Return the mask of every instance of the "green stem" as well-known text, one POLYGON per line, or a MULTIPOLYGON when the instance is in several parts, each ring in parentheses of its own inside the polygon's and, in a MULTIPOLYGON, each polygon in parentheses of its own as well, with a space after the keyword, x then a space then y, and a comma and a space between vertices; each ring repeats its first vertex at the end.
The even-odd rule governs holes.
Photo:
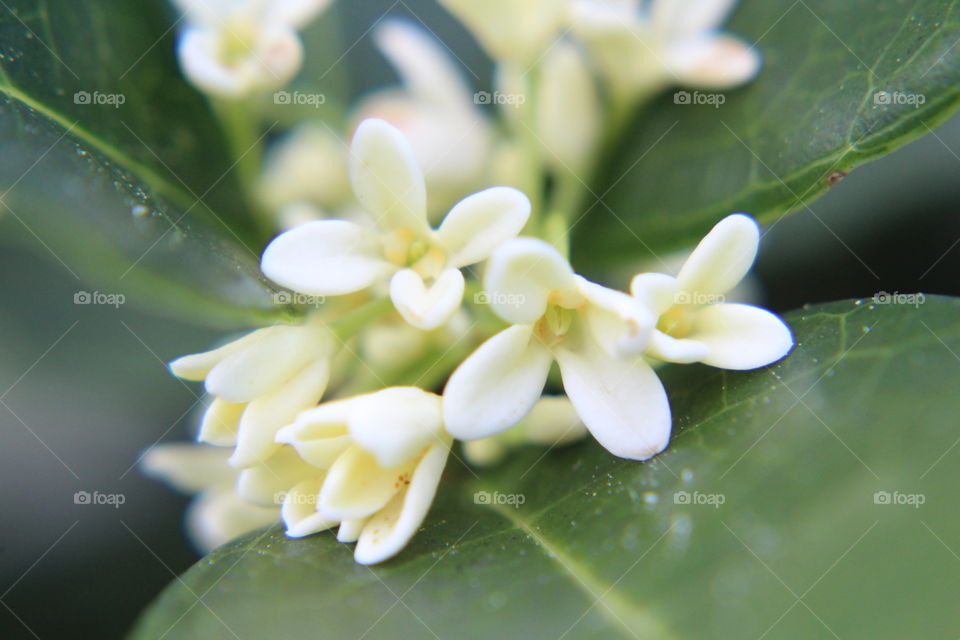
POLYGON ((516 138, 520 142, 522 174, 518 179, 520 189, 527 195, 531 203, 531 216, 528 228, 536 229, 537 216, 542 215, 544 178, 545 173, 541 145, 537 133, 538 128, 537 115, 537 94, 539 86, 539 70, 536 66, 526 69, 520 67, 504 66, 500 72, 507 78, 506 87, 510 90, 518 91, 523 98, 523 102, 514 106, 518 111, 516 117, 511 120, 516 138))
POLYGON ((345 341, 353 337, 357 333, 371 323, 381 318, 394 309, 390 297, 381 297, 366 303, 350 311, 331 324, 330 328, 341 341, 345 341))
POLYGON ((275 223, 264 214, 257 200, 255 191, 261 169, 263 147, 257 109, 253 99, 234 100, 222 99, 211 99, 212 106, 221 124, 234 165, 239 185, 249 206, 254 213, 257 221, 264 231, 271 234, 275 232, 275 223))

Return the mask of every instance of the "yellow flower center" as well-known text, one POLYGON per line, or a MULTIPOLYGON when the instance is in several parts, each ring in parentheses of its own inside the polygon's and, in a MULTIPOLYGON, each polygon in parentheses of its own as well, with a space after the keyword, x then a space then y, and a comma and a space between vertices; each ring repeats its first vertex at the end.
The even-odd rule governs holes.
POLYGON ((400 268, 411 267, 425 279, 436 277, 443 269, 447 262, 447 255, 443 250, 433 244, 426 238, 408 229, 397 229, 384 236, 383 244, 385 257, 392 263, 400 268))
POLYGON ((549 305, 546 311, 534 327, 534 331, 547 347, 557 343, 567 335, 574 321, 577 311, 583 308, 586 302, 578 292, 553 291, 548 298, 549 305))
POLYGON ((693 320, 693 316, 692 309, 687 305, 675 304, 663 314, 662 314, 657 324, 657 329, 670 336, 676 338, 682 338, 689 334, 692 328, 693 320))
POLYGON ((253 54, 257 45, 258 25, 247 16, 231 18, 223 24, 219 55, 221 61, 228 66, 236 65, 253 54))

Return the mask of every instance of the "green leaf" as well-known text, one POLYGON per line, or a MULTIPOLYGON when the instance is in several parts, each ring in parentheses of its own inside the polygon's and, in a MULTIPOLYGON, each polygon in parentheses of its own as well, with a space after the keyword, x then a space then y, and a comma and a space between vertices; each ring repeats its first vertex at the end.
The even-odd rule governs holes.
POLYGON ((960 587, 960 519, 955 508, 960 469, 957 417, 960 412, 960 300, 930 297, 920 307, 843 302, 789 314, 799 345, 785 361, 763 370, 736 374, 698 366, 671 366, 662 371, 675 414, 675 434, 668 451, 646 464, 616 459, 591 442, 555 451, 525 450, 500 467, 473 475, 452 461, 425 527, 399 557, 372 569, 353 564, 350 545, 339 544, 329 532, 294 542, 274 528, 225 546, 197 564, 162 594, 136 627, 133 638, 232 638, 232 630, 246 637, 651 638, 861 638, 937 637, 960 623, 954 595, 960 587), (520 497, 520 505, 474 503, 479 491, 520 497))
POLYGON ((626 258, 641 260, 661 252, 689 246, 722 217, 734 212, 747 212, 766 222, 805 207, 858 165, 885 154, 934 128, 956 109, 960 95, 960 47, 955 46, 960 25, 960 4, 955 0, 800 0, 742 0, 727 29, 757 46, 765 62, 757 79, 746 87, 722 94, 721 106, 675 104, 673 89, 640 112, 601 173, 593 191, 603 203, 591 197, 589 214, 576 227, 575 251, 580 262, 596 269, 622 264, 626 258))
POLYGON ((92 284, 189 319, 224 324, 249 324, 286 315, 286 309, 273 303, 271 287, 260 277, 251 223, 238 188, 225 141, 203 98, 182 80, 174 57, 175 13, 163 1, 78 3, 65 0, 10 0, 0 14, 0 138, 5 152, 0 160, 0 218, 5 239, 15 234, 30 241, 38 251, 62 264, 69 273, 92 284))

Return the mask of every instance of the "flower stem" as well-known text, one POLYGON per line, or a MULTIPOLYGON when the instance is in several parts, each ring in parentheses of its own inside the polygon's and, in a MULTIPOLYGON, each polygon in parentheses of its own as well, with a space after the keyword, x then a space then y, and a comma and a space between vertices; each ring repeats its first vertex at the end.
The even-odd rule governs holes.
POLYGON ((253 99, 230 100, 226 99, 211 99, 212 106, 221 124, 223 130, 241 191, 256 220, 265 232, 272 234, 276 231, 274 222, 269 219, 261 209, 256 197, 255 190, 261 168, 263 146, 256 106, 253 99))
POLYGON ((329 325, 334 334, 342 341, 348 340, 369 324, 381 318, 394 309, 390 297, 380 297, 364 304, 348 312, 329 325))
POLYGON ((522 156, 522 172, 518 184, 531 201, 531 210, 530 227, 536 229, 536 218, 543 213, 544 167, 541 144, 537 134, 538 125, 537 118, 537 95, 539 84, 539 70, 537 66, 527 69, 521 67, 505 66, 500 70, 505 79, 505 84, 508 89, 517 91, 523 98, 522 102, 513 106, 518 112, 512 120, 516 137, 519 142, 522 156))

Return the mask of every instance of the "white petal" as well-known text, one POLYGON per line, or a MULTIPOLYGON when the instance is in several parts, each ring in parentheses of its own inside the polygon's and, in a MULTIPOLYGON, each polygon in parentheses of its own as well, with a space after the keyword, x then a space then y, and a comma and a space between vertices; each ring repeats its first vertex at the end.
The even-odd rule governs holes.
POLYGON ((553 247, 544 241, 532 238, 519 238, 508 242, 495 251, 490 260, 484 282, 488 300, 497 314, 512 324, 531 324, 540 319, 546 310, 552 292, 565 292, 575 289, 577 282, 571 266, 553 247))
POLYGON ((187 493, 196 493, 216 484, 229 484, 235 475, 234 471, 227 463, 229 451, 222 448, 191 443, 166 443, 153 446, 142 455, 140 465, 145 474, 163 481, 178 490, 187 493))
POLYGON ((650 45, 651 35, 649 26, 641 18, 638 8, 629 6, 625 3, 601 2, 590 0, 582 0, 572 3, 570 29, 586 46, 594 64, 598 68, 612 93, 611 99, 627 106, 640 94, 659 91, 669 79, 662 67, 659 48, 650 45))
POLYGON ((360 346, 359 352, 368 365, 375 371, 397 369, 419 358, 431 342, 431 335, 412 326, 406 321, 384 322, 368 325, 358 337, 360 346))
POLYGON ((443 394, 444 423, 448 432, 458 439, 471 440, 488 436, 504 431, 517 423, 531 410, 545 385, 553 357, 533 334, 531 326, 519 325, 507 329, 487 340, 456 369, 449 379, 443 394))
POLYGON ((216 397, 204 413, 197 438, 198 442, 224 447, 234 446, 236 442, 238 426, 243 412, 247 404, 239 403, 230 403, 216 397))
POLYGON ((708 355, 710 349, 705 343, 690 339, 680 339, 674 338, 656 329, 652 335, 647 355, 656 359, 667 362, 684 364, 698 362, 708 355))
POLYGON ((492 437, 483 438, 476 440, 466 441, 462 443, 462 455, 465 461, 471 465, 477 467, 490 467, 500 462, 506 455, 508 451, 508 447, 499 436, 490 436, 492 437))
POLYGON ((441 397, 414 387, 393 387, 359 397, 349 421, 350 435, 356 443, 376 458, 379 465, 388 468, 399 466, 417 455, 443 435, 441 397))
POLYGON ((342 521, 338 530, 337 537, 337 541, 344 543, 352 543, 358 540, 368 519, 364 518, 360 519, 352 519, 342 521))
POLYGON ((298 414, 308 408, 317 404, 325 391, 330 371, 329 361, 322 359, 309 365, 275 391, 252 401, 244 412, 239 425, 237 446, 230 460, 231 465, 238 468, 250 467, 266 459, 281 446, 275 439, 280 428, 292 423, 298 414))
POLYGON ((212 368, 229 356, 253 344, 271 333, 270 328, 253 331, 237 339, 229 342, 218 348, 205 352, 184 356, 173 361, 168 365, 174 376, 184 379, 194 381, 200 381, 204 380, 212 368))
POLYGON ((691 35, 719 29, 738 0, 695 0, 691 1, 665 0, 653 0, 651 7, 651 16, 656 28, 667 38, 691 35))
POLYGON ((790 328, 775 314, 753 306, 741 304, 718 304, 705 307, 696 312, 689 337, 709 347, 709 354, 700 361, 706 364, 726 369, 745 370, 753 369, 773 363, 785 356, 792 349, 794 342, 790 328))
POLYGON ((385 230, 404 229, 419 234, 426 235, 428 231, 427 218, 426 189, 423 174, 409 143, 399 130, 383 120, 370 118, 360 123, 354 136, 350 150, 349 171, 351 182, 356 198, 375 218, 378 224, 385 230))
POLYGON ((446 216, 434 235, 435 241, 448 252, 450 266, 462 267, 487 259, 495 249, 507 241, 516 237, 524 227, 530 215, 530 201, 522 192, 510 187, 493 187, 467 197, 454 206, 446 216))
POLYGON ((727 89, 739 86, 755 77, 761 66, 761 58, 758 51, 736 37, 724 35, 711 35, 683 42, 667 49, 665 60, 668 70, 685 85, 707 89, 727 89))
POLYGON ((443 270, 428 289, 421 276, 412 269, 403 269, 394 274, 390 283, 390 295, 396 309, 410 325, 422 330, 433 330, 445 324, 458 310, 462 302, 465 285, 464 277, 456 267, 443 270))
POLYGON ((506 60, 528 65, 536 60, 549 46, 551 38, 556 37, 566 6, 566 2, 555 0, 440 0, 441 4, 464 24, 490 55, 498 62, 506 60))
POLYGON ((305 26, 321 13, 327 9, 332 0, 273 0, 269 3, 267 19, 282 22, 298 28, 305 26))
POLYGON ((403 488, 409 480, 418 460, 416 458, 398 467, 386 468, 380 466, 373 455, 368 453, 358 446, 353 446, 343 453, 329 470, 320 494, 320 500, 318 508, 326 517, 337 520, 344 520, 368 517, 385 506, 395 494, 403 488))
POLYGON ((678 285, 683 292, 723 295, 735 287, 743 278, 754 263, 759 245, 760 231, 756 222, 751 218, 743 214, 735 214, 722 219, 703 239, 689 257, 678 275, 678 285))
POLYGON ((296 204, 302 211, 299 215, 287 214, 291 223, 299 218, 301 222, 327 217, 316 210, 302 209, 306 205, 321 209, 334 209, 350 195, 347 175, 345 145, 329 127, 312 121, 308 121, 297 125, 269 146, 257 187, 257 194, 266 207, 272 211, 278 211, 296 204))
POLYGON ((184 13, 187 21, 193 23, 200 23, 214 25, 218 25, 228 18, 237 9, 238 3, 234 0, 174 0, 174 4, 184 13))
POLYGON ((276 508, 264 508, 250 504, 240 499, 232 489, 215 488, 197 497, 189 507, 186 517, 188 534, 196 547, 205 553, 247 533, 278 522, 280 518, 280 510, 276 508))
POLYGON ((230 355, 214 367, 207 376, 205 386, 208 393, 234 403, 248 402, 262 395, 268 394, 301 370, 310 361, 323 357, 328 346, 329 338, 322 330, 303 326, 278 325, 264 330, 263 338, 244 349, 230 355))
POLYGON ((315 467, 322 469, 328 469, 340 455, 353 444, 347 425, 355 399, 349 399, 331 402, 327 402, 299 414, 293 424, 284 427, 276 434, 276 442, 292 445, 301 457, 315 467))
POLYGON ((659 273, 642 273, 635 276, 630 284, 631 295, 645 302, 657 316, 661 315, 678 302, 677 297, 679 289, 679 285, 675 277, 659 273))
POLYGON ((286 528, 286 536, 293 538, 302 537, 326 530, 336 525, 337 521, 328 519, 316 510, 318 497, 323 481, 322 477, 305 480, 299 483, 286 493, 281 510, 282 518, 286 528))
POLYGON ((472 98, 473 89, 464 80, 462 72, 454 63, 454 58, 439 40, 430 32, 413 23, 395 19, 386 19, 374 31, 375 43, 401 77, 404 90, 418 100, 454 110, 470 109, 473 105, 472 98))
POLYGON ((288 489, 299 482, 319 475, 321 471, 300 458, 292 447, 283 447, 273 455, 254 467, 241 471, 237 477, 236 490, 238 495, 246 501, 263 506, 280 506, 288 489))
POLYGON ((320 220, 303 224, 279 235, 266 247, 261 262, 261 268, 267 277, 285 287, 310 295, 340 295, 362 290, 391 272, 388 264, 383 258, 378 235, 358 224, 342 220, 320 220))
POLYGON ((291 425, 280 430, 277 435, 277 442, 288 444, 294 447, 302 458, 313 466, 319 469, 328 469, 344 451, 352 445, 352 439, 346 435, 318 437, 312 438, 306 433, 294 434, 293 430, 297 425, 291 425))
POLYGON ((567 395, 584 423, 598 442, 614 455, 628 459, 645 460, 662 451, 668 443, 671 429, 670 409, 665 391, 654 371, 642 358, 626 361, 611 358, 598 346, 585 339, 573 349, 562 343, 555 351, 567 395))
POLYGON ((474 102, 473 92, 463 96, 454 96, 446 102, 463 102, 457 107, 429 102, 412 95, 400 88, 392 88, 367 94, 356 107, 357 118, 381 118, 398 127, 409 141, 423 170, 429 195, 430 220, 436 220, 465 195, 476 190, 477 186, 490 183, 511 184, 509 181, 488 178, 489 159, 495 139, 495 132, 491 122, 474 102))
POLYGON ((586 435, 587 430, 575 408, 568 398, 564 396, 543 396, 536 404, 531 412, 520 424, 519 428, 523 433, 523 440, 530 443, 548 446, 560 446, 574 442, 586 435))
POLYGON ((430 448, 417 466, 407 487, 397 495, 380 511, 371 517, 364 527, 355 550, 355 559, 358 563, 367 565, 381 562, 395 555, 403 549, 420 527, 432 503, 445 466, 449 451, 449 444, 437 444, 430 448))
POLYGON ((579 290, 590 303, 585 310, 587 321, 595 339, 609 354, 615 357, 639 356, 646 350, 654 324, 654 315, 641 299, 607 288, 578 277, 579 290))

